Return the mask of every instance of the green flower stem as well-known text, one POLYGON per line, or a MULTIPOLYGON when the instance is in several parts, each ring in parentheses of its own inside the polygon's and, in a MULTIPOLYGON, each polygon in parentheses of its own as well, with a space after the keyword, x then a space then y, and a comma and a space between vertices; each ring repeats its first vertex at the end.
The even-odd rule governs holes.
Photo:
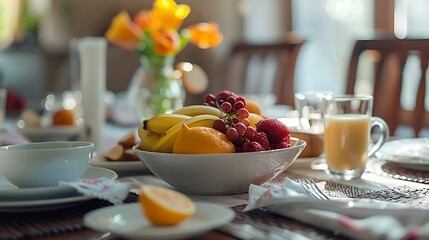
POLYGON ((151 100, 154 114, 164 113, 170 109, 171 109, 171 104, 173 100, 168 95, 169 86, 171 83, 170 75, 173 68, 174 57, 169 57, 153 56, 153 55, 149 57, 143 56, 142 61, 143 66, 147 73, 148 81, 150 81, 149 85, 150 91, 152 91, 153 95, 151 100))

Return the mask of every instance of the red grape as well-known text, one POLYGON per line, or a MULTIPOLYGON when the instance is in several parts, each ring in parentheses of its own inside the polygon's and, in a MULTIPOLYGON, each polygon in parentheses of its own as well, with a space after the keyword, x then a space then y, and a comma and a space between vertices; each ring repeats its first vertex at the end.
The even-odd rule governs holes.
POLYGON ((250 122, 248 118, 243 118, 239 121, 242 122, 245 126, 249 126, 250 124, 250 122))
POLYGON ((232 123, 234 124, 236 124, 240 121, 236 118, 232 118, 232 123))
POLYGON ((232 105, 228 102, 224 102, 223 104, 222 102, 221 109, 224 113, 229 113, 231 111, 232 107, 232 105))
POLYGON ((228 139, 232 142, 237 140, 239 135, 236 129, 232 127, 230 128, 226 131, 226 135, 228 139))
POLYGON ((210 106, 210 102, 216 102, 216 97, 212 94, 207 94, 205 97, 204 102, 209 104, 210 106))
POLYGON ((226 130, 226 124, 222 119, 219 119, 215 120, 215 121, 213 125, 213 128, 221 132, 225 132, 226 130))
POLYGON ((241 108, 237 110, 237 113, 240 118, 245 118, 249 117, 249 112, 248 110, 244 108, 241 108))
POLYGON ((237 110, 238 110, 244 107, 244 103, 241 101, 236 101, 234 105, 233 106, 234 109, 237 110))
POLYGON ((240 147, 244 145, 243 144, 247 141, 246 140, 244 136, 238 136, 237 141, 236 139, 233 143, 236 147, 240 147))
POLYGON ((234 126, 236 129, 239 135, 243 135, 245 133, 246 129, 246 126, 242 123, 240 122, 234 125, 234 126))
POLYGON ((255 136, 257 131, 256 130, 256 129, 250 126, 249 125, 246 129, 246 130, 244 134, 245 137, 249 139, 251 139, 255 136))
POLYGON ((244 103, 244 105, 246 105, 246 101, 245 98, 240 96, 241 97, 237 97, 236 100, 236 101, 240 101, 244 103))
POLYGON ((231 105, 232 107, 236 101, 236 100, 234 96, 230 96, 226 98, 225 101, 225 102, 229 102, 231 105))
POLYGON ((224 90, 220 91, 216 96, 216 99, 219 100, 224 100, 228 97, 232 95, 230 91, 226 90, 224 90))

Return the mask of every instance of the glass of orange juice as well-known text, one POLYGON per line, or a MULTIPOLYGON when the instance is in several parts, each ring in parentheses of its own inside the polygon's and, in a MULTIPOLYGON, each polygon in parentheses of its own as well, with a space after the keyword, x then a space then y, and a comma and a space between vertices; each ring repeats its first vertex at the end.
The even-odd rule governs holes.
POLYGON ((372 116, 373 97, 369 95, 346 95, 327 98, 324 102, 324 140, 326 159, 329 173, 335 178, 346 180, 360 178, 364 171, 368 156, 374 154, 383 144, 387 139, 389 135, 389 129, 385 121, 381 118, 372 116), (370 135, 372 129, 378 125, 380 134, 378 139, 373 141, 370 135))

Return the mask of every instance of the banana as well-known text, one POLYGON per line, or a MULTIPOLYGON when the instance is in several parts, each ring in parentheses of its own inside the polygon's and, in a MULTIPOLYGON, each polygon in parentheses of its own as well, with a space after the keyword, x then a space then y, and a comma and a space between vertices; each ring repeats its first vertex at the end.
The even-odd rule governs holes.
POLYGON ((175 142, 178 135, 181 129, 183 124, 185 124, 190 127, 203 126, 209 127, 213 127, 213 124, 219 117, 212 115, 199 115, 191 118, 182 122, 177 124, 162 134, 157 142, 153 146, 151 150, 157 152, 162 152, 171 153, 175 142))
POLYGON ((160 135, 155 133, 148 130, 143 129, 143 123, 141 123, 138 129, 138 134, 141 141, 140 140, 139 147, 140 149, 146 151, 151 151, 152 148, 155 143, 159 140, 160 136, 160 135))
POLYGON ((179 123, 183 122, 183 121, 191 118, 192 117, 180 114, 158 114, 148 119, 143 121, 143 129, 146 130, 159 134, 161 134, 168 130, 170 128, 179 123))
POLYGON ((188 105, 190 106, 185 106, 173 112, 175 114, 181 114, 189 116, 206 115, 213 115, 218 117, 222 117, 223 114, 222 113, 220 109, 213 107, 205 105, 188 105))

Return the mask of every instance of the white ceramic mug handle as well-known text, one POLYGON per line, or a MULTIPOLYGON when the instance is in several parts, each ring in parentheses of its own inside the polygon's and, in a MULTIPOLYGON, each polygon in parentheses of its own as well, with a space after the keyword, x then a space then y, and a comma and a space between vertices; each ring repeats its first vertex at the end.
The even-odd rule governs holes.
POLYGON ((376 117, 372 117, 371 120, 371 130, 376 126, 378 126, 380 129, 380 135, 378 139, 375 143, 373 141, 371 137, 371 142, 373 142, 373 144, 371 144, 368 150, 368 157, 372 156, 377 150, 381 148, 382 145, 386 142, 388 138, 390 133, 389 128, 387 124, 382 118, 376 117))

